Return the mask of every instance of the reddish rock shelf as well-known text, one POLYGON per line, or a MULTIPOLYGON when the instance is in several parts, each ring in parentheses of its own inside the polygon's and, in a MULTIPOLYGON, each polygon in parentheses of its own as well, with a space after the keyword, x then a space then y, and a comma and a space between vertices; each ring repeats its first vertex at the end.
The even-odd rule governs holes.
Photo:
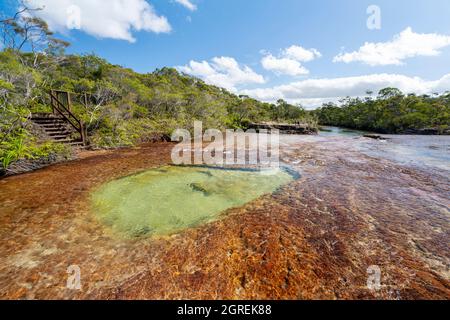
POLYGON ((38 171, 0 180, 0 299, 32 298, 43 299, 105 299, 369 299, 449 299, 449 246, 450 224, 448 206, 449 180, 445 175, 398 166, 386 160, 371 158, 351 149, 353 141, 343 139, 322 143, 306 140, 282 151, 284 161, 302 169, 302 178, 286 186, 274 195, 267 195, 240 208, 228 210, 226 217, 219 221, 164 238, 124 239, 112 234, 98 222, 90 210, 89 196, 92 189, 109 180, 169 163, 172 144, 158 143, 137 148, 82 155, 83 159, 51 166, 38 171), (82 291, 66 289, 68 265, 80 266, 82 291), (375 292, 367 288, 367 267, 377 264, 381 270, 381 289, 375 292))

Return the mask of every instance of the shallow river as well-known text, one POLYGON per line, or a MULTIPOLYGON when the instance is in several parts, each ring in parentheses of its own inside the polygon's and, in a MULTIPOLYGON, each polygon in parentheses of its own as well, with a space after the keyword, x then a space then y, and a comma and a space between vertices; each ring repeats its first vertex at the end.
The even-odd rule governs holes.
MULTIPOLYGON (((371 156, 385 158, 402 164, 415 166, 426 167, 450 171, 450 136, 403 135, 380 135, 384 140, 371 141, 364 139, 357 139, 359 150, 371 156)), ((354 137, 358 138, 367 133, 362 131, 350 130, 334 127, 326 127, 332 132, 321 132, 319 137, 354 137)))
POLYGON ((177 204, 177 198, 164 197, 167 181, 160 172, 185 169, 167 169, 173 144, 159 143, 123 150, 82 153, 79 160, 58 164, 35 172, 0 179, 0 298, 118 298, 177 299, 182 298, 297 299, 375 299, 450 298, 450 250, 448 245, 450 237, 450 173, 449 137, 413 136, 386 136, 386 141, 363 138, 361 133, 333 128, 316 136, 281 136, 281 163, 290 170, 267 177, 256 176, 251 172, 201 170, 184 172, 176 190, 185 190, 187 196, 177 204), (139 204, 145 200, 159 213, 167 207, 172 214, 149 221, 139 204), (81 291, 67 287, 68 271, 72 265, 81 269, 81 291), (380 270, 380 287, 374 289, 367 286, 369 270, 380 270), (191 199, 204 204, 197 217, 191 199), (134 188, 136 180, 144 188, 134 188), (119 201, 112 209, 107 207, 115 201, 119 201), (222 187, 232 191, 220 193, 222 187), (153 193, 147 197, 144 189, 153 193), (153 232, 159 226, 163 232, 153 232), (125 202, 137 198, 142 201, 125 202))

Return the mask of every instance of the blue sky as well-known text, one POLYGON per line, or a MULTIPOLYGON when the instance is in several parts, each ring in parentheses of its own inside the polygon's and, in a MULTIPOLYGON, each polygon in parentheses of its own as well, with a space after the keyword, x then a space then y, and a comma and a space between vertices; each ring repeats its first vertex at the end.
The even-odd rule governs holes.
MULTIPOLYGON (((450 90, 450 0, 370 0, 310 0, 127 0, 29 0, 35 4, 47 6, 40 14, 54 30, 71 42, 70 53, 85 53, 94 52, 113 63, 128 67, 140 72, 150 72, 157 68, 172 66, 238 93, 246 93, 262 100, 272 101, 281 98, 313 107, 325 101, 336 101, 340 96, 360 96, 367 90, 377 90, 386 85, 395 85, 406 91, 421 93, 450 90), (367 28, 367 7, 374 4, 380 9, 381 29, 367 28), (80 9, 80 30, 66 28, 66 23, 73 6, 80 9), (111 12, 112 2, 119 6, 111 12)), ((0 5, 1 12, 10 12, 17 5, 17 1, 7 0, 0 5)))

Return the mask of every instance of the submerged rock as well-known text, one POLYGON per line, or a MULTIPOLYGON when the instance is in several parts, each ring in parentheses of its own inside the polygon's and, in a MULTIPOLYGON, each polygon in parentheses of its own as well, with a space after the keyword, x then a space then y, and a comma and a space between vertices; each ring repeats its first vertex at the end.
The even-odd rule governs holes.
POLYGON ((388 138, 383 137, 379 135, 373 134, 367 134, 363 135, 363 137, 368 138, 379 140, 387 140, 388 138))
POLYGON ((211 193, 207 191, 206 188, 201 185, 202 184, 196 183, 191 183, 190 186, 194 191, 202 192, 205 196, 209 196, 210 194, 211 193))
POLYGON ((135 237, 173 234, 209 221, 213 221, 221 218, 221 213, 228 209, 241 206, 265 194, 275 192, 278 188, 296 179, 293 173, 283 170, 271 170, 263 174, 257 170, 190 167, 168 166, 156 169, 150 169, 140 173, 111 181, 105 184, 95 191, 91 198, 93 211, 100 221, 107 222, 105 226, 114 231, 118 231, 121 235, 135 237))

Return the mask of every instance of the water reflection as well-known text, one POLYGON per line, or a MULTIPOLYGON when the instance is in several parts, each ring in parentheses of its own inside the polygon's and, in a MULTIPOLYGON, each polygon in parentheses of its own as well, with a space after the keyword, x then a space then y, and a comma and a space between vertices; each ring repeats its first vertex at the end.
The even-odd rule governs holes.
POLYGON ((344 136, 351 137, 362 136, 370 132, 364 131, 356 130, 344 128, 329 126, 322 126, 319 132, 319 135, 324 137, 337 136, 344 136))

